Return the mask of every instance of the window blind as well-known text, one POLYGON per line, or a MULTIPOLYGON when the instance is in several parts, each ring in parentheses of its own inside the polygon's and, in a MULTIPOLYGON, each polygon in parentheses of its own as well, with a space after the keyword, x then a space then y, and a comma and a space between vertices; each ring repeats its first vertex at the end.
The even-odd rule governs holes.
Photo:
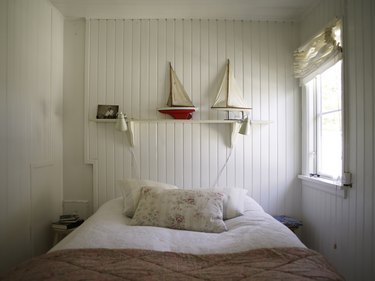
POLYGON ((342 53, 342 42, 341 38, 342 30, 342 21, 335 18, 334 22, 329 25, 322 31, 317 35, 310 40, 304 45, 297 49, 294 53, 294 74, 296 78, 304 78, 315 72, 315 71, 326 63, 332 61, 336 61, 341 59, 342 53))

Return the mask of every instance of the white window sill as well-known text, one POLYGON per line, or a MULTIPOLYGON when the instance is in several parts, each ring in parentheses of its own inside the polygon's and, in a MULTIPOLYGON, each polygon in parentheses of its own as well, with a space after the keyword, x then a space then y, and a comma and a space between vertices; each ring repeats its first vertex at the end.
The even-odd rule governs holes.
POLYGON ((312 177, 304 175, 299 175, 298 178, 302 180, 303 184, 303 188, 305 186, 311 188, 319 190, 328 193, 339 196, 339 197, 346 198, 347 194, 347 188, 340 182, 335 181, 322 178, 312 177))

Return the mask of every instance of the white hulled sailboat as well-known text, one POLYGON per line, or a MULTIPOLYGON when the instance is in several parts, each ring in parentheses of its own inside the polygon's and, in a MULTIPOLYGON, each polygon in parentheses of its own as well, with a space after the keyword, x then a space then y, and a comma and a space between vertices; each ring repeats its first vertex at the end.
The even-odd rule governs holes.
POLYGON ((237 132, 244 135, 248 135, 250 132, 250 120, 247 115, 245 119, 244 112, 250 111, 251 107, 247 105, 242 96, 241 91, 236 82, 234 77, 233 72, 230 67, 230 62, 228 58, 225 72, 217 95, 214 103, 211 108, 217 110, 228 111, 228 120, 229 118, 229 112, 233 111, 242 112, 242 119, 234 119, 239 121, 232 124, 231 146, 233 146, 236 140, 237 132))
POLYGON ((242 113, 251 110, 251 107, 248 106, 242 97, 241 91, 236 82, 234 78, 233 72, 230 67, 230 62, 228 58, 225 72, 222 81, 217 95, 214 103, 211 108, 217 110, 221 110, 230 112, 231 111, 241 111, 242 113))

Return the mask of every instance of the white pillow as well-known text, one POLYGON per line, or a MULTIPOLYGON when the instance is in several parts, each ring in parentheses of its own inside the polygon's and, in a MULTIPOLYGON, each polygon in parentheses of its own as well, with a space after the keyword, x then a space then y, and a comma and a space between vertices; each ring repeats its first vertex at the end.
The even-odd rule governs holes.
POLYGON ((198 190, 184 190, 180 189, 170 190, 151 187, 142 187, 141 196, 136 210, 130 225, 152 226, 165 227, 175 229, 196 231, 220 233, 226 230, 226 226, 223 220, 223 205, 224 195, 223 193, 198 190))
POLYGON ((208 190, 218 192, 224 193, 225 195, 224 201, 223 214, 224 220, 234 218, 238 216, 243 215, 245 209, 244 208, 244 201, 246 196, 247 198, 247 190, 240 188, 208 188, 208 190))
POLYGON ((244 211, 259 211, 264 212, 264 210, 254 199, 247 195, 246 194, 244 201, 244 211))
POLYGON ((150 186, 165 189, 177 189, 178 187, 164 183, 148 180, 128 179, 123 180, 119 180, 118 183, 119 188, 122 194, 123 200, 123 214, 128 217, 132 218, 137 207, 142 187, 146 186, 150 186))

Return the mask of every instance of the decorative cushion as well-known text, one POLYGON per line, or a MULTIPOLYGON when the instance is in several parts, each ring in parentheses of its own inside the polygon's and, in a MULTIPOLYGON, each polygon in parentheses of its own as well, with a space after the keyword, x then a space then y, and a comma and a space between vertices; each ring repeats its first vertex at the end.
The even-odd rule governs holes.
POLYGON ((128 179, 123 180, 119 180, 118 183, 119 188, 122 194, 123 200, 123 214, 128 217, 132 218, 137 207, 141 192, 142 186, 147 186, 156 187, 164 189, 177 189, 176 186, 154 181, 148 180, 128 179))
POLYGON ((223 220, 223 205, 224 193, 199 190, 169 190, 152 187, 142 187, 141 196, 136 210, 130 225, 155 226, 164 227, 176 229, 219 233, 226 230, 226 226, 223 220))
POLYGON ((240 188, 215 188, 210 190, 217 192, 221 192, 225 194, 224 202, 223 213, 224 220, 234 218, 238 216, 243 215, 244 211, 244 203, 247 192, 247 190, 240 188))
POLYGON ((244 201, 244 211, 251 211, 264 212, 264 209, 251 197, 247 195, 246 194, 244 201))
POLYGON ((225 212, 225 219, 230 219, 244 214, 245 208, 244 209, 245 203, 245 199, 247 195, 247 190, 240 188, 232 188, 228 190, 227 195, 227 200, 225 212))

